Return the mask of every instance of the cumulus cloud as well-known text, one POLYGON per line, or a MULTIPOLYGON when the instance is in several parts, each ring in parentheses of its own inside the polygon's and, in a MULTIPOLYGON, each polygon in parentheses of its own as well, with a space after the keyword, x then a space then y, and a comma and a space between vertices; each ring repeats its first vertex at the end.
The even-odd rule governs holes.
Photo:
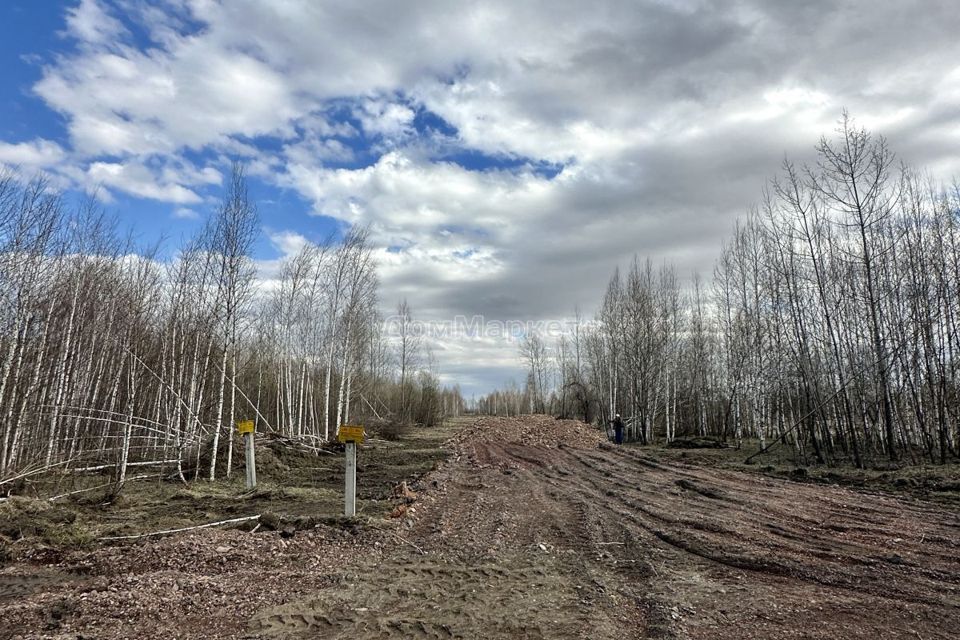
POLYGON ((414 134, 413 122, 415 117, 415 112, 407 105, 382 99, 364 100, 353 113, 361 123, 365 132, 383 137, 391 142, 400 142, 414 134))
POLYGON ((37 139, 32 141, 12 144, 0 141, 0 164, 19 167, 23 169, 34 170, 49 169, 56 166, 64 160, 66 153, 60 145, 52 141, 41 139, 37 139))
POLYGON ((194 192, 187 188, 174 182, 158 183, 152 172, 143 165, 132 163, 128 164, 109 162, 93 162, 87 170, 87 177, 90 183, 110 188, 115 188, 142 198, 174 203, 187 204, 194 204, 200 202, 201 198, 194 192))
POLYGON ((284 230, 282 231, 268 231, 267 235, 272 245, 285 257, 293 256, 301 251, 309 242, 307 238, 301 234, 290 230, 284 230))
POLYGON ((79 5, 67 10, 66 22, 69 33, 83 42, 98 44, 108 43, 127 32, 120 22, 110 14, 98 0, 81 0, 79 5))
MULTIPOLYGON (((382 0, 358 4, 296 0, 168 0, 157 4, 84 0, 66 11, 67 33, 79 46, 50 60, 33 91, 65 119, 68 139, 0 144, 0 162, 61 168, 71 179, 183 206, 203 201, 232 157, 247 161, 250 175, 301 195, 318 215, 371 226, 378 249, 386 305, 405 295, 420 314, 438 320, 460 313, 539 318, 566 314, 576 303, 589 310, 615 263, 624 264, 634 253, 677 262, 682 272, 709 272, 719 242, 786 153, 803 161, 846 106, 860 122, 885 134, 905 160, 930 168, 946 179, 960 172, 960 44, 953 29, 955 8, 948 0, 919 3, 881 0, 619 2, 489 2, 458 5, 435 0, 408 5, 382 0)), ((496 357, 480 356, 480 345, 437 347, 439 361, 463 373, 465 361, 502 368, 513 348, 485 345, 496 357)), ((293 251, 301 233, 271 237, 279 252, 293 251)))
POLYGON ((67 117, 74 147, 85 154, 166 154, 209 146, 231 147, 241 137, 274 136, 291 140, 313 138, 311 150, 328 159, 349 158, 341 142, 330 140, 330 122, 315 115, 331 101, 353 101, 352 112, 366 132, 396 141, 410 136, 417 104, 455 126, 459 145, 486 153, 565 163, 631 162, 638 149, 728 121, 748 127, 766 123, 781 131, 799 122, 804 130, 819 131, 831 125, 840 106, 848 106, 867 123, 888 124, 894 130, 910 120, 909 102, 951 93, 949 87, 936 87, 953 72, 947 61, 957 48, 948 25, 949 3, 933 2, 918 12, 901 3, 834 3, 687 2, 603 3, 587 12, 579 3, 498 3, 453 7, 443 3, 419 3, 414 10, 384 1, 351 8, 332 3, 187 0, 145 8, 127 17, 140 19, 157 46, 137 46, 103 3, 86 0, 68 12, 69 32, 92 46, 49 66, 34 90, 67 117))

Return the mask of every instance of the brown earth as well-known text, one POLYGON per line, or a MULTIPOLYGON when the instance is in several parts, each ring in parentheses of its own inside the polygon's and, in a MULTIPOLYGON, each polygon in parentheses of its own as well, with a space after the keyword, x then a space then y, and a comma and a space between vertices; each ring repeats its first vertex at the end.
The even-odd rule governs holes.
POLYGON ((20 560, 0 571, 0 637, 59 638, 179 637, 375 638, 955 638, 960 624, 960 522, 957 511, 930 503, 656 459, 643 449, 611 446, 580 424, 537 417, 522 419, 483 419, 469 424, 450 442, 450 457, 439 469, 395 492, 406 508, 401 518, 372 520, 361 526, 327 523, 285 539, 279 532, 201 531, 175 537, 20 560))

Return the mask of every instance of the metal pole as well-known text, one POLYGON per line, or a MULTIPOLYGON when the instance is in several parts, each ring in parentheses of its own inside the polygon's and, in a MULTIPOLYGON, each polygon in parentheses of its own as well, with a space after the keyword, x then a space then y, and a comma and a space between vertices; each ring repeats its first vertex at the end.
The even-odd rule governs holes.
POLYGON ((346 452, 345 473, 345 517, 353 517, 356 515, 356 454, 357 446, 355 442, 346 442, 345 447, 346 452))
POLYGON ((255 447, 254 449, 254 433, 244 433, 245 442, 246 464, 246 486, 247 490, 251 490, 255 488, 257 483, 256 476, 255 447))

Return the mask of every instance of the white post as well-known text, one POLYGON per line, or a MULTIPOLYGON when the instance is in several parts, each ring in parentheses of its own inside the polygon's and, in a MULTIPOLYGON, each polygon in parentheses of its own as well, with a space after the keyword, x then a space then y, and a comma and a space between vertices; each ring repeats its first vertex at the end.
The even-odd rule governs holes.
POLYGON ((354 517, 356 513, 356 456, 357 446, 355 442, 347 442, 345 445, 346 456, 345 469, 345 517, 354 517))
POLYGON ((256 476, 255 447, 254 449, 254 433, 244 433, 245 442, 246 480, 246 486, 247 490, 251 490, 255 488, 257 483, 256 476))

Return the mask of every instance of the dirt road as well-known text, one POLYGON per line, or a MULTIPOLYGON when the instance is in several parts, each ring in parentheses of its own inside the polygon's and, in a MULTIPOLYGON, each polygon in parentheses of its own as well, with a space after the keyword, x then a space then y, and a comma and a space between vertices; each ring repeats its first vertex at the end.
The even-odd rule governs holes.
POLYGON ((410 542, 382 561, 357 564, 346 573, 344 585, 254 616, 253 631, 280 637, 296 632, 318 637, 497 638, 956 638, 960 629, 960 521, 955 514, 890 498, 741 474, 657 463, 636 449, 602 446, 598 449, 559 448, 470 439, 460 444, 459 456, 434 476, 435 486, 404 538, 410 542))
POLYGON ((76 591, 67 590, 68 621, 55 632, 26 634, 22 637, 77 637, 77 630, 95 630, 85 637, 122 637, 131 628, 146 637, 388 638, 956 638, 960 631, 960 520, 956 513, 923 503, 725 471, 657 462, 639 449, 592 445, 575 424, 542 422, 498 421, 496 429, 469 428, 440 469, 425 477, 419 497, 396 526, 330 539, 331 531, 302 532, 287 542, 275 533, 212 532, 98 551, 103 557, 83 560, 91 567, 110 561, 115 569, 98 583, 67 562, 76 591), (126 608, 110 623, 91 618, 99 610, 88 602, 112 591, 126 608), (130 581, 161 600, 125 606, 130 581), (211 544, 242 550, 218 561, 211 544), (536 437, 538 429, 550 427, 548 436, 536 437))

